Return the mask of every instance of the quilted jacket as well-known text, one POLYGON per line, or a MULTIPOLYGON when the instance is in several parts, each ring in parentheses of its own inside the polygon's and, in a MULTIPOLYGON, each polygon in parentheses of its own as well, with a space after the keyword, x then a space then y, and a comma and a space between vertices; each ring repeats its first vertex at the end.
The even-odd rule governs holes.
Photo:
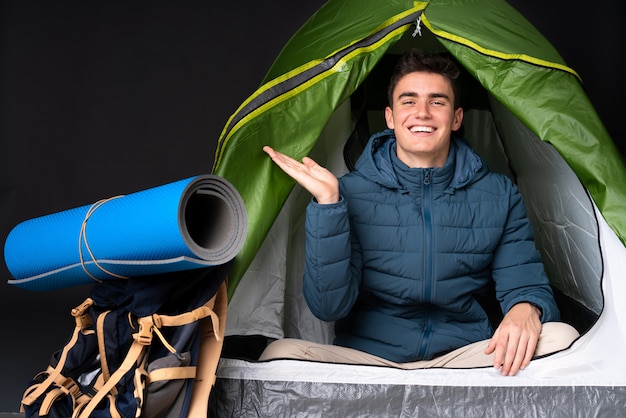
POLYGON ((406 167, 396 156, 394 131, 387 130, 372 137, 358 161, 355 170, 340 179, 340 202, 321 206, 313 200, 307 208, 306 229, 306 256, 303 294, 313 314, 324 321, 335 321, 335 344, 354 348, 397 362, 407 362, 431 358, 470 343, 490 338, 494 331, 479 300, 493 279, 497 299, 504 314, 517 302, 530 302, 542 310, 541 322, 558 321, 559 313, 533 238, 533 232, 518 188, 505 176, 490 172, 482 159, 462 140, 453 138, 448 159, 444 167, 427 169, 406 167))

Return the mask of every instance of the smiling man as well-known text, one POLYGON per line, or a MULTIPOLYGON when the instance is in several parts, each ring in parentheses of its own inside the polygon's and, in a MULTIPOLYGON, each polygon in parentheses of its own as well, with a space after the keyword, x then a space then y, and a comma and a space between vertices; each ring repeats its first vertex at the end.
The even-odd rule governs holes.
POLYGON ((324 321, 335 321, 335 339, 332 346, 294 339, 277 340, 267 347, 260 359, 297 358, 328 362, 383 365, 405 368, 442 367, 476 367, 494 365, 503 375, 514 375, 529 364, 533 357, 566 348, 579 334, 571 327, 559 321, 559 313, 534 241, 522 198, 514 184, 505 176, 490 172, 484 161, 455 133, 461 126, 463 118, 458 83, 460 72, 453 60, 443 55, 420 53, 412 49, 399 60, 390 81, 385 119, 389 129, 372 136, 352 172, 339 179, 309 158, 299 162, 266 146, 264 150, 274 162, 314 196, 307 209, 304 296, 313 314, 324 321), (493 286, 504 317, 494 330, 479 299, 493 286))
POLYGON ((451 132, 460 129, 463 117, 463 110, 453 99, 459 95, 453 91, 452 80, 439 73, 416 71, 407 74, 396 81, 395 87, 389 94, 389 105, 385 111, 385 118, 389 128, 394 130, 396 138, 396 152, 399 159, 409 167, 415 168, 442 167, 448 158, 451 140, 451 132))

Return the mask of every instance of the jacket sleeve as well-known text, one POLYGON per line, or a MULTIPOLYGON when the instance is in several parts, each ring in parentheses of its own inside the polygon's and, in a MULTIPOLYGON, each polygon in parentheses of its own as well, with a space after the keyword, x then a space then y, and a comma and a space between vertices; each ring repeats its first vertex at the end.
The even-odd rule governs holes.
POLYGON ((516 304, 522 302, 528 302, 540 308, 542 313, 541 319, 542 323, 560 320, 560 314, 539 254, 535 246, 533 230, 529 220, 526 215, 526 211, 521 194, 518 191, 516 186, 511 184, 509 192, 509 210, 501 241, 495 253, 492 265, 497 297, 504 315, 516 304))
POLYGON ((349 218, 346 201, 342 198, 337 204, 321 205, 314 200, 309 203, 306 213, 306 241, 303 292, 306 301, 313 314, 321 320, 334 321, 345 317, 350 311, 358 295, 361 274, 359 251, 356 243, 351 242, 349 218))

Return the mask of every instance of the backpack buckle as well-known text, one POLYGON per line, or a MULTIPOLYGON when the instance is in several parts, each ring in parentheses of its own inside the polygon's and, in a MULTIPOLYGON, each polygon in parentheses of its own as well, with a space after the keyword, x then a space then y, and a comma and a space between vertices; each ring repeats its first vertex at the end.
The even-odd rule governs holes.
POLYGON ((74 399, 77 399, 79 394, 81 394, 81 391, 79 386, 74 379, 68 378, 66 378, 64 382, 63 382, 61 386, 65 387, 66 389, 69 393, 74 399))
POLYGON ((153 333, 153 323, 149 317, 147 318, 141 318, 138 320, 139 328, 138 332, 132 335, 139 344, 147 346, 151 345, 153 333))
POLYGON ((91 298, 87 298, 83 303, 76 307, 72 309, 71 314, 75 319, 76 325, 78 327, 82 330, 84 330, 89 327, 93 324, 92 320, 87 310, 92 306, 94 302, 91 298))

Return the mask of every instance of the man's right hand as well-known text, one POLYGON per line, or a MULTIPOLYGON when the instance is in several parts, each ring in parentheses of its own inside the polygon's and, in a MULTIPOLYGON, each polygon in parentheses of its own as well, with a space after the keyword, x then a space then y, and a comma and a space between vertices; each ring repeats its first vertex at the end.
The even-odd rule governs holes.
POLYGON ((338 181, 336 176, 307 156, 300 162, 286 155, 276 151, 267 145, 262 148, 281 169, 303 187, 310 192, 319 204, 331 204, 339 201, 339 194, 338 181))

